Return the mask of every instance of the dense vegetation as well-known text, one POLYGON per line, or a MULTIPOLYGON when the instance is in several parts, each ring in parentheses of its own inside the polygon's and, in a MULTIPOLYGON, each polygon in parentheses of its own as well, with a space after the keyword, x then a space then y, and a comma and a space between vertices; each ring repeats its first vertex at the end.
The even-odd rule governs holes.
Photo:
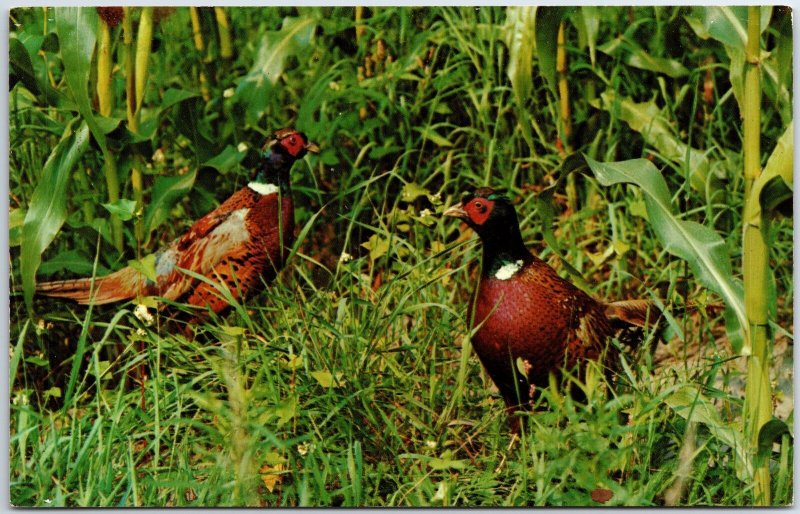
POLYGON ((749 505, 765 499, 754 492, 754 465, 767 469, 772 505, 792 502, 792 449, 784 420, 792 424, 792 220, 785 201, 792 177, 768 165, 782 136, 791 162, 792 19, 787 8, 761 8, 760 164, 775 175, 756 202, 770 219, 767 293, 775 420, 763 431, 759 465, 743 425, 744 371, 750 346, 735 307, 740 291, 746 186, 743 165, 744 38, 748 8, 303 8, 130 8, 122 20, 93 9, 14 9, 10 16, 10 133, 11 357, 10 484, 12 503, 19 506, 428 505, 749 505), (542 408, 527 417, 522 437, 511 440, 501 402, 471 351, 465 313, 481 250, 472 234, 438 214, 476 184, 505 188, 516 201, 524 236, 531 249, 593 295, 603 298, 658 298, 670 310, 690 303, 699 309, 670 318, 670 342, 627 356, 615 387, 590 374, 581 404, 551 388, 543 394, 542 408), (134 316, 134 304, 87 307, 31 296, 33 281, 103 274, 144 258, 245 184, 266 134, 283 126, 296 126, 324 149, 293 168, 298 230, 295 252, 277 281, 227 314, 200 327, 194 341, 169 330, 161 314, 149 325, 134 316), (592 167, 568 175, 561 164, 572 153, 589 156, 592 167), (685 252, 668 227, 688 228, 685 240, 699 253, 685 252))

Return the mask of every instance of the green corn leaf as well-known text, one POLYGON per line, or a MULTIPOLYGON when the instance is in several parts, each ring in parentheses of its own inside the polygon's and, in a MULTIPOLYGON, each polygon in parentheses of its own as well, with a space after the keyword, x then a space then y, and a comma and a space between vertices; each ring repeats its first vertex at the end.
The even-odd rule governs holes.
POLYGON ((581 6, 574 21, 575 25, 578 30, 579 44, 581 48, 588 46, 591 63, 594 68, 596 61, 597 38, 601 19, 600 10, 597 6, 581 6))
POLYGON ((25 46, 16 38, 13 37, 9 39, 9 69, 12 73, 10 78, 14 78, 25 86, 32 93, 36 95, 40 93, 38 84, 35 75, 31 59, 25 46))
POLYGON ((517 98, 521 103, 529 97, 532 87, 532 71, 534 44, 534 21, 537 7, 533 6, 509 6, 506 11, 506 23, 503 29, 506 43, 509 53, 507 75, 512 84, 512 88, 517 98))
MULTIPOLYGON (((66 84, 81 116, 85 121, 91 133, 101 150, 109 193, 109 199, 112 203, 118 200, 117 181, 116 156, 109 150, 106 137, 106 131, 114 122, 99 124, 94 115, 91 104, 92 96, 89 91, 89 80, 96 41, 98 18, 97 9, 86 7, 55 7, 56 29, 58 36, 66 84)), ((112 233, 117 250, 122 251, 122 222, 112 214, 112 233)))
MULTIPOLYGON (((713 38, 727 46, 735 47, 743 51, 746 45, 747 37, 747 26, 748 6, 726 6, 692 7, 690 12, 685 19, 697 36, 703 39, 713 38)), ((761 17, 761 32, 766 29, 772 14, 772 6, 765 6, 760 9, 761 17)))
POLYGON ((67 217, 66 204, 66 189, 73 168, 88 147, 89 137, 89 130, 85 122, 81 123, 77 131, 73 132, 72 128, 76 120, 68 125, 61 140, 51 153, 42 172, 42 179, 32 194, 31 200, 22 229, 21 252, 20 258, 22 279, 25 300, 28 310, 32 313, 32 300, 35 288, 35 276, 41 262, 41 255, 53 240, 67 217))
POLYGON ((284 69, 287 58, 310 44, 316 24, 312 18, 285 18, 280 31, 268 33, 264 38, 254 65, 250 72, 259 74, 262 79, 267 79, 273 86, 277 83, 284 69))
POLYGON ((92 134, 102 149, 106 148, 105 134, 95 120, 90 102, 91 97, 88 87, 92 58, 96 41, 98 16, 95 8, 68 7, 55 8, 56 27, 60 43, 60 50, 64 67, 64 73, 67 85, 80 113, 84 118, 92 134))
POLYGON ((193 187, 197 174, 196 169, 183 175, 173 176, 160 176, 156 178, 151 195, 151 199, 146 206, 143 221, 146 237, 145 245, 149 244, 153 231, 168 219, 170 211, 178 201, 184 197, 193 187))
POLYGON ((745 355, 750 355, 749 338, 740 336, 746 335, 748 324, 744 309, 742 284, 734 279, 730 256, 724 241, 714 230, 695 222, 682 220, 673 214, 670 202, 671 196, 665 181, 652 162, 645 159, 638 159, 620 162, 600 163, 587 157, 587 162, 598 181, 604 186, 622 183, 634 184, 640 188, 645 195, 645 202, 649 221, 659 239, 669 253, 687 261, 693 273, 704 286, 722 296, 728 307, 734 311, 737 324, 730 328, 737 332, 731 339, 732 345, 739 341, 744 341, 744 346, 734 347, 735 351, 745 355))
POLYGON ((218 155, 206 161, 201 165, 204 167, 210 167, 215 169, 223 175, 236 167, 244 158, 247 154, 247 150, 240 151, 231 145, 227 145, 218 155))
POLYGON ((757 197, 758 201, 745 201, 744 221, 752 225, 761 226, 762 210, 769 213, 784 202, 791 199, 793 195, 793 123, 790 123, 778 141, 762 172, 754 182, 750 192, 752 199, 757 197))
POLYGON ((786 422, 777 418, 773 418, 762 426, 759 431, 758 440, 758 459, 768 459, 772 452, 773 443, 778 441, 784 434, 791 435, 790 429, 786 422))
POLYGON ((24 224, 26 213, 23 208, 14 208, 9 213, 9 246, 12 247, 20 246, 22 239, 22 228, 24 224))
MULTIPOLYGON (((730 60, 730 78, 734 95, 741 109, 743 105, 743 87, 744 54, 747 38, 747 28, 748 6, 726 6, 692 7, 689 13, 684 18, 697 36, 703 39, 713 39, 723 44, 730 60)), ((766 29, 772 14, 772 6, 765 6, 760 9, 761 17, 761 32, 766 29)))
POLYGON ((661 109, 652 101, 637 103, 626 97, 618 97, 614 91, 609 90, 601 93, 601 100, 595 101, 594 105, 614 114, 629 125, 633 130, 641 134, 645 141, 654 148, 664 157, 674 162, 681 164, 688 162, 690 183, 695 190, 705 193, 709 186, 713 192, 723 187, 723 182, 713 171, 712 162, 700 151, 691 147, 682 141, 674 133, 673 125, 663 114, 661 109))
MULTIPOLYGON (((51 86, 47 80, 41 81, 37 79, 33 62, 30 56, 39 50, 41 41, 49 39, 41 36, 29 36, 24 31, 19 34, 19 38, 9 38, 9 67, 10 87, 14 86, 15 81, 21 82, 32 94, 36 95, 38 101, 43 105, 57 106, 63 109, 70 109, 75 108, 66 99, 62 93, 51 86)), ((49 36, 55 36, 51 32, 49 36)))
POLYGON ((744 80, 745 54, 744 50, 738 47, 726 46, 725 49, 730 60, 729 69, 729 78, 731 83, 731 87, 740 110, 742 110, 744 105, 744 80))
POLYGON ((267 96, 283 74, 288 58, 296 55, 310 45, 317 25, 314 19, 309 17, 288 17, 283 20, 282 28, 278 31, 269 31, 263 36, 255 62, 246 77, 239 83, 236 93, 237 98, 243 99, 247 109, 248 120, 255 123, 262 115, 267 103, 267 96))
POLYGON ((780 114, 784 125, 788 125, 792 120, 792 100, 791 96, 793 64, 793 32, 791 12, 781 10, 776 12, 772 22, 777 28, 772 34, 776 44, 770 51, 768 55, 762 62, 764 73, 764 91, 780 114))
POLYGON ((682 77, 688 75, 689 70, 679 62, 675 60, 661 57, 655 57, 646 51, 633 40, 623 34, 599 47, 600 51, 610 56, 615 57, 619 56, 625 64, 636 68, 666 75, 672 78, 682 77))

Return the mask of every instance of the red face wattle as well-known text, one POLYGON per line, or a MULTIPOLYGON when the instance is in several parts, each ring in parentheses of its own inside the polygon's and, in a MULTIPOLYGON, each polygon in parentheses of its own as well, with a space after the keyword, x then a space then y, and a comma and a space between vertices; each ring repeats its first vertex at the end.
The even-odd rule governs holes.
POLYGON ((469 219, 474 225, 479 226, 483 225, 489 217, 494 207, 494 201, 480 197, 476 197, 467 202, 463 207, 469 218, 469 219))
POLYGON ((302 154, 306 148, 306 142, 304 137, 300 134, 295 132, 289 135, 282 137, 278 142, 279 145, 284 148, 287 154, 296 157, 302 154))

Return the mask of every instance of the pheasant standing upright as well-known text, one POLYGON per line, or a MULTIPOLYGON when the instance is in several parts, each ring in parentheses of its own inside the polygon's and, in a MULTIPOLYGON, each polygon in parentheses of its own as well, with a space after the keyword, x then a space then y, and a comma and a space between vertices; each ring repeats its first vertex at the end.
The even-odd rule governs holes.
MULTIPOLYGON (((482 273, 471 305, 470 326, 477 329, 472 338, 472 345, 488 373, 499 389, 510 414, 519 409, 527 407, 535 388, 546 387, 549 382, 549 375, 580 366, 588 360, 613 359, 613 349, 606 346, 607 338, 626 325, 645 327, 660 314, 649 301, 639 300, 605 303, 594 299, 557 274, 553 268, 527 250, 522 239, 515 209, 506 197, 489 188, 479 188, 473 193, 465 195, 461 203, 446 210, 443 215, 459 218, 476 231, 483 243, 482 273), (516 371, 518 358, 525 369, 525 374, 516 371)), ((519 430, 519 419, 513 415, 509 420, 513 430, 519 430)))
POLYGON ((250 182, 215 209, 195 222, 187 233, 161 248, 155 255, 156 281, 151 280, 135 268, 127 267, 103 277, 39 283, 36 292, 49 296, 68 298, 83 304, 104 304, 133 298, 140 295, 156 295, 169 300, 176 300, 219 313, 229 306, 215 286, 198 280, 180 270, 185 269, 208 278, 215 283, 223 282, 235 298, 248 293, 261 279, 272 280, 281 268, 294 239, 294 218, 290 182, 290 171, 294 163, 310 152, 318 152, 318 147, 301 132, 289 128, 276 131, 268 142, 250 182))

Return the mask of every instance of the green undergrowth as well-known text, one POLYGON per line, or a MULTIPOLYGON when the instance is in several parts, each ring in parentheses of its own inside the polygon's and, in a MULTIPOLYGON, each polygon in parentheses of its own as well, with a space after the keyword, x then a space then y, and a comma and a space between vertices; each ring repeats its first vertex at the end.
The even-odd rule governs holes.
MULTIPOLYGON (((629 367, 612 394, 598 373, 584 387, 588 394, 586 405, 548 390, 540 410, 528 415, 521 439, 509 438, 504 409, 475 358, 464 354, 463 288, 442 282, 447 273, 439 260, 426 275, 412 272, 431 264, 420 258, 407 277, 373 291, 370 277, 354 272, 359 262, 342 265, 337 276, 340 290, 303 291, 295 279, 287 278, 272 286, 262 302, 251 302, 222 322, 202 326, 193 341, 158 329, 157 324, 146 328, 125 308, 112 324, 92 319, 92 342, 80 365, 71 407, 54 411, 35 407, 28 391, 17 389, 12 402, 11 467, 16 472, 11 485, 15 503, 34 505, 477 505, 593 505, 592 491, 611 490, 609 505, 659 505, 679 469, 687 421, 666 403, 694 385, 713 382, 714 366, 654 373, 643 358, 629 367), (136 382, 143 372, 148 376, 143 384, 136 382)), ((731 450, 715 432, 719 427, 701 425, 697 430, 693 472, 684 501, 698 505, 746 503, 747 497, 736 477, 731 450)), ((729 410, 741 406, 720 390, 711 391, 729 410)), ((458 266, 450 280, 466 281, 466 269, 458 266)))
MULTIPOLYGON (((554 13, 566 20, 572 132, 565 136, 546 55, 525 54, 535 24, 526 8, 364 8, 226 9, 235 51, 231 57, 220 56, 219 24, 212 9, 199 10, 206 47, 196 50, 187 7, 158 13, 139 134, 128 130, 121 58, 112 79, 113 114, 97 118, 116 157, 121 201, 110 206, 102 151, 95 136, 85 148, 67 138, 64 146, 81 152, 72 168, 59 159, 49 170, 69 174, 61 192, 46 188, 46 163, 65 134, 79 133, 82 121, 67 81, 53 10, 13 10, 10 105, 11 409, 9 454, 11 503, 18 506, 693 506, 753 504, 752 484, 742 457, 743 356, 728 335, 720 298, 698 282, 686 262, 668 252, 649 222, 643 191, 629 185, 601 186, 587 171, 553 193, 551 227, 537 195, 558 180, 558 167, 572 151, 603 162, 648 158, 664 177, 676 217, 703 224, 721 234, 736 277, 740 275, 742 222, 741 127, 729 57, 719 41, 700 38, 704 12, 683 7, 589 8, 554 13), (521 437, 510 436, 503 403, 469 347, 466 307, 477 277, 480 247, 474 235, 439 214, 477 184, 506 189, 517 205, 523 236, 533 251, 599 299, 657 298, 668 308, 670 345, 627 353, 613 385, 599 372, 589 374, 580 403, 555 386, 543 391, 537 410, 525 414, 521 437), (225 315, 195 327, 193 339, 151 305, 152 324, 135 317, 133 303, 87 307, 35 296, 28 310, 23 295, 23 247, 41 257, 37 281, 104 274, 139 259, 171 240, 249 180, 250 168, 269 131, 292 124, 324 149, 296 165, 292 173, 298 240, 280 277, 225 315), (63 203, 63 219, 38 219, 54 236, 44 247, 23 227, 39 197, 63 203), (143 206, 137 211, 131 169, 143 171, 143 206), (123 249, 114 245, 114 215, 121 219, 123 249), (680 314, 687 302, 699 309, 680 314)), ((765 87, 762 152, 767 159, 791 114, 784 67, 787 13, 777 7, 763 36, 773 72, 765 87)), ((792 218, 777 216, 772 223, 772 331, 792 352, 792 218)), ((793 449, 788 436, 779 434, 769 455, 774 505, 791 504, 793 449)))

